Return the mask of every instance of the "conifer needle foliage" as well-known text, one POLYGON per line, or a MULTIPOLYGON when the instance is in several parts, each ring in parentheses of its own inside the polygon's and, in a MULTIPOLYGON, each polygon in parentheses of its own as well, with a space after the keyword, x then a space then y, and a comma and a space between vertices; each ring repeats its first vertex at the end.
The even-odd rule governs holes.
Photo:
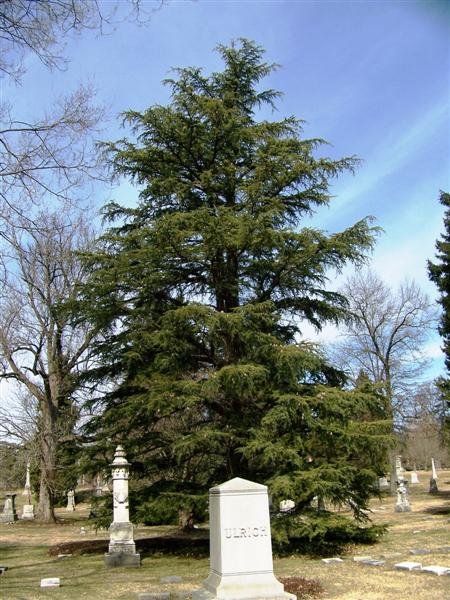
POLYGON ((301 223, 319 207, 331 203, 330 181, 344 171, 353 170, 357 162, 354 156, 335 160, 321 156, 324 140, 304 138, 301 121, 294 117, 274 121, 263 119, 263 110, 274 106, 280 94, 260 84, 276 67, 263 61, 264 50, 248 40, 218 47, 225 68, 208 76, 198 68, 181 68, 166 83, 172 91, 170 104, 124 114, 132 136, 103 146, 116 175, 129 177, 139 191, 139 200, 133 209, 111 203, 104 211, 110 225, 90 261, 93 274, 80 302, 86 317, 103 327, 104 339, 97 349, 101 366, 90 375, 111 385, 98 404, 99 416, 88 424, 98 447, 124 442, 136 476, 146 483, 137 502, 150 523, 177 511, 187 525, 199 514, 209 487, 236 476, 269 484, 274 508, 282 498, 294 499, 298 512, 307 511, 314 496, 333 503, 350 502, 357 516, 361 516, 373 481, 383 464, 387 430, 383 399, 368 387, 346 391, 342 374, 327 364, 318 347, 301 339, 302 323, 308 322, 320 329, 326 322, 338 322, 345 314, 345 298, 329 289, 328 275, 350 263, 360 264, 372 246, 376 231, 368 217, 339 233, 327 233, 301 223))

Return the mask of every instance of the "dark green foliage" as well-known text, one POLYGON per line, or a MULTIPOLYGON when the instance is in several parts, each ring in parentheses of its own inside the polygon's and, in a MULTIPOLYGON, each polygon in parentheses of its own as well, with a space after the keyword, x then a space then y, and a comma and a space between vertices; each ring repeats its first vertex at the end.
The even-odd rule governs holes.
POLYGON ((442 308, 441 318, 439 328, 439 332, 443 340, 443 349, 445 356, 446 376, 439 378, 436 382, 447 404, 446 422, 445 422, 447 433, 450 436, 450 194, 441 191, 440 198, 440 203, 445 207, 444 222, 444 226, 445 230, 440 239, 436 241, 436 262, 428 261, 428 272, 430 280, 435 283, 439 291, 439 299, 438 301, 442 308))
POLYGON ((274 102, 279 95, 271 90, 261 91, 258 84, 274 68, 262 61, 263 50, 243 39, 240 44, 218 48, 226 65, 224 71, 206 77, 196 68, 178 69, 176 79, 165 82, 173 89, 170 106, 153 106, 143 113, 130 112, 125 115, 137 140, 105 144, 105 151, 116 173, 131 178, 140 189, 139 206, 127 209, 111 203, 104 211, 112 225, 99 242, 97 253, 86 257, 93 272, 89 283, 81 292, 78 318, 92 320, 104 333, 96 347, 100 366, 91 372, 91 380, 109 383, 111 391, 95 402, 98 414, 85 428, 95 443, 91 452, 110 454, 113 444, 124 441, 134 477, 145 483, 140 491, 144 519, 174 518, 167 497, 185 526, 200 516, 208 487, 236 476, 270 484, 274 501, 289 497, 305 508, 315 495, 336 503, 351 501, 357 518, 368 499, 372 482, 381 471, 389 428, 383 399, 369 385, 345 392, 343 375, 328 364, 317 346, 301 339, 302 322, 309 322, 319 328, 326 322, 338 322, 345 312, 346 298, 327 288, 329 269, 340 269, 349 262, 360 263, 372 246, 375 230, 366 218, 344 231, 331 234, 299 225, 316 207, 330 203, 329 181, 343 170, 354 169, 354 157, 334 160, 318 156, 323 140, 302 138, 301 122, 293 117, 276 122, 256 119, 259 109, 274 102))
POLYGON ((0 490, 12 491, 25 485, 26 461, 25 451, 22 445, 0 441, 0 490))
POLYGON ((347 544, 372 544, 377 542, 387 529, 387 525, 367 525, 363 526, 341 515, 325 511, 314 511, 310 510, 294 517, 280 517, 272 522, 272 534, 275 551, 280 554, 294 550, 313 555, 322 556, 340 553, 347 544))

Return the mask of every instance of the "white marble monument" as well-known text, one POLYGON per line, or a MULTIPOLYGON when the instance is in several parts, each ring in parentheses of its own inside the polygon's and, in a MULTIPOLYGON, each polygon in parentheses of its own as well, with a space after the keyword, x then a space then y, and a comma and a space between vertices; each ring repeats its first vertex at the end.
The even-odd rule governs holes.
POLYGON ((419 484, 419 481, 416 469, 416 465, 414 465, 414 468, 412 472, 411 473, 411 481, 410 479, 411 484, 419 484))
POLYGON ((396 465, 395 469, 396 473, 396 483, 400 482, 405 481, 404 472, 401 461, 401 456, 396 456, 396 465))
POLYGON ((411 507, 409 502, 408 493, 407 487, 404 481, 400 481, 397 486, 397 499, 395 507, 395 512, 411 512, 411 507))
POLYGON ((74 490, 69 490, 67 493, 67 505, 66 510, 69 511, 74 511, 76 510, 75 499, 75 494, 74 490))
POLYGON ((0 523, 12 523, 17 520, 17 515, 15 505, 15 500, 16 494, 6 494, 5 502, 4 506, 3 511, 0 515, 0 523))
POLYGON ((112 464, 113 494, 113 521, 110 526, 110 540, 108 552, 105 556, 105 564, 109 567, 121 566, 130 567, 140 567, 140 556, 136 551, 133 535, 133 525, 129 520, 128 485, 129 471, 130 463, 127 462, 123 448, 120 444, 116 449, 112 464))
POLYGON ((438 478, 438 476, 435 464, 434 458, 431 458, 432 475, 432 479, 437 480, 438 478))
POLYGON ((35 517, 34 512, 34 507, 32 503, 32 494, 30 478, 30 465, 27 461, 26 470, 26 478, 25 487, 23 493, 27 498, 26 502, 23 506, 22 513, 20 517, 23 520, 34 520, 35 517))
POLYGON ((210 574, 203 583, 203 587, 192 594, 193 600, 255 600, 259 599, 288 600, 295 600, 295 596, 285 592, 283 584, 276 579, 273 570, 268 494, 266 486, 239 478, 236 478, 210 489, 209 497, 210 509, 210 574))
POLYGON ((26 480, 24 490, 22 494, 23 496, 27 496, 28 499, 31 493, 30 470, 30 464, 31 463, 27 462, 26 467, 26 480))

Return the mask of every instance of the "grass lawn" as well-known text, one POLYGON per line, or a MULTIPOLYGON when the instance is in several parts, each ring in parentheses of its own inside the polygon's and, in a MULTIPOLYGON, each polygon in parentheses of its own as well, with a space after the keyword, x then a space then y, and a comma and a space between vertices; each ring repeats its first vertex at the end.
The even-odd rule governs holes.
MULTIPOLYGON (((411 513, 394 513, 395 499, 389 496, 373 500, 371 504, 373 522, 389 524, 389 531, 376 546, 351 546, 343 556, 344 563, 326 565, 320 559, 299 555, 274 559, 275 574, 280 577, 298 576, 318 581, 324 590, 320 598, 348 600, 446 600, 450 599, 450 576, 439 576, 422 572, 405 572, 393 569, 395 562, 409 560, 428 565, 440 565, 450 568, 450 471, 440 471, 438 482, 440 493, 437 497, 428 494, 430 472, 418 472, 421 484, 410 486, 411 513), (352 556, 366 555, 387 561, 381 566, 368 566, 354 562, 352 556), (432 553, 414 556, 409 552, 414 549, 426 549, 432 553)), ((73 555, 67 559, 49 555, 49 548, 53 545, 71 541, 109 539, 106 531, 95 533, 87 520, 88 506, 79 505, 75 514, 60 510, 58 516, 63 520, 57 525, 45 525, 32 522, 17 522, 12 525, 0 524, 0 565, 8 566, 8 571, 0 579, 0 600, 43 600, 48 598, 70 600, 136 600, 138 592, 182 591, 196 589, 209 572, 209 559, 155 554, 143 555, 141 569, 105 568, 102 554, 73 555), (61 577, 61 588, 42 589, 38 586, 43 577, 61 577), (179 574, 184 580, 179 584, 160 584, 160 577, 179 574), (80 526, 86 527, 86 534, 80 534, 80 526)), ((175 533, 175 529, 170 527, 137 527, 135 539, 175 533)), ((19 511, 23 496, 18 495, 19 511)))

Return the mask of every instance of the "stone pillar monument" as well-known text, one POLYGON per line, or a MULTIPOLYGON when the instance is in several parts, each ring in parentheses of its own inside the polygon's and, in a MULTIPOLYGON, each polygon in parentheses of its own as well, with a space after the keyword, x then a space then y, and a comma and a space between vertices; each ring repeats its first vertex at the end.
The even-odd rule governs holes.
POLYGON ((210 574, 203 583, 203 587, 192 594, 193 600, 243 600, 247 599, 294 600, 296 596, 284 592, 284 585, 276 579, 273 570, 268 494, 266 486, 239 478, 235 478, 216 487, 211 488, 209 493, 210 509, 210 574))
POLYGON ((432 474, 430 480, 429 494, 436 494, 439 492, 437 482, 438 477, 435 465, 434 458, 431 458, 432 474))
POLYGON ((132 567, 140 567, 140 555, 136 553, 135 544, 133 538, 133 525, 129 520, 128 487, 129 470, 130 464, 127 462, 123 448, 119 445, 116 450, 112 464, 113 494, 113 521, 109 527, 110 535, 109 551, 105 556, 105 564, 109 567, 121 566, 132 567))
POLYGON ((435 464, 434 458, 431 458, 432 475, 432 479, 437 480, 438 478, 438 476, 435 464))
POLYGON ((26 469, 26 480, 24 490, 22 494, 23 495, 28 497, 26 498, 29 498, 31 493, 30 471, 30 464, 31 463, 27 462, 26 469))
POLYGON ((401 460, 401 456, 396 456, 396 482, 398 483, 404 481, 405 481, 404 474, 404 470, 402 466, 401 460))
POLYGON ((15 500, 16 494, 6 494, 6 497, 4 506, 3 511, 0 515, 0 523, 12 523, 17 520, 17 515, 15 505, 15 500))
POLYGON ((69 511, 74 511, 76 510, 75 503, 75 494, 74 490, 69 490, 67 493, 67 505, 66 510, 69 511))
POLYGON ((26 478, 25 487, 23 493, 27 498, 22 510, 22 514, 20 518, 23 520, 32 520, 35 518, 34 511, 34 507, 32 503, 30 475, 30 465, 27 461, 26 470, 26 478))

